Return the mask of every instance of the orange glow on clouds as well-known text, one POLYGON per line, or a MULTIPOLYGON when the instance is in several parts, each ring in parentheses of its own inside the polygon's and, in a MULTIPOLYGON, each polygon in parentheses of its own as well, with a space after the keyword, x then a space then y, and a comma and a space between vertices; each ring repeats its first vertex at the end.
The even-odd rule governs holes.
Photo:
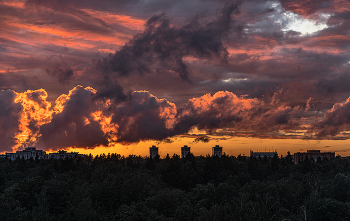
POLYGON ((207 94, 202 96, 198 98, 194 98, 190 99, 190 101, 198 111, 198 112, 202 112, 207 111, 211 108, 220 108, 219 104, 212 102, 217 99, 223 98, 227 99, 228 103, 225 103, 226 107, 226 110, 222 110, 222 114, 223 114, 227 111, 231 112, 240 112, 245 110, 250 109, 258 102, 257 99, 247 99, 239 98, 234 94, 230 92, 226 91, 219 91, 212 96, 211 94, 207 94))
POLYGON ((111 124, 112 116, 107 117, 102 114, 102 111, 97 111, 92 113, 91 112, 91 116, 95 119, 94 120, 100 123, 102 131, 107 135, 110 146, 111 145, 117 142, 117 138, 116 135, 118 132, 119 125, 112 123, 111 124))
MULTIPOLYGON (((115 152, 126 156, 130 154, 139 154, 143 156, 147 156, 149 146, 156 144, 160 149, 160 155, 163 157, 168 153, 172 155, 174 153, 179 154, 180 146, 187 145, 193 147, 192 152, 196 155, 206 155, 211 153, 211 146, 218 144, 224 147, 224 152, 230 155, 249 154, 249 149, 256 151, 265 147, 279 150, 279 154, 284 154, 288 151, 294 152, 309 149, 327 149, 328 146, 335 145, 332 150, 339 150, 341 155, 347 154, 350 150, 342 147, 350 142, 349 140, 337 141, 326 140, 322 141, 294 139, 271 139, 267 133, 264 139, 244 137, 244 131, 241 135, 233 136, 228 134, 224 135, 206 134, 206 132, 197 130, 195 127, 186 134, 170 137, 170 142, 166 142, 149 140, 145 140, 131 144, 126 142, 118 142, 119 125, 112 123, 112 119, 113 115, 105 116, 103 110, 112 106, 111 100, 106 100, 103 104, 98 106, 101 110, 92 111, 90 115, 93 118, 84 118, 85 125, 91 124, 91 119, 97 122, 101 125, 101 129, 108 139, 108 145, 104 147, 100 145, 91 149, 86 149, 83 147, 62 147, 65 149, 77 151, 84 153, 91 153, 95 154, 102 153, 115 152), (205 136, 209 138, 209 143, 194 142, 194 139, 201 136, 205 136)), ((15 135, 17 143, 13 148, 14 152, 24 146, 35 144, 40 138, 39 130, 30 130, 34 126, 38 128, 42 125, 50 123, 54 114, 62 113, 67 103, 78 89, 83 89, 94 94, 98 93, 95 89, 88 87, 76 86, 66 94, 61 95, 57 98, 53 107, 47 100, 48 94, 44 89, 34 90, 29 90, 22 93, 18 93, 14 101, 21 104, 23 110, 20 117, 19 133, 15 135)), ((243 113, 253 108, 257 105, 262 104, 256 99, 250 99, 240 98, 231 92, 223 91, 219 91, 213 95, 207 94, 197 98, 190 99, 189 101, 193 106, 197 113, 202 113, 212 109, 221 109, 217 114, 228 115, 235 113, 243 113), (224 99, 226 108, 222 108, 221 100, 224 99)), ((167 104, 159 107, 159 116, 167 121, 167 128, 171 129, 176 118, 176 105, 164 99, 159 99, 145 91, 136 91, 132 93, 134 103, 141 104, 151 98, 157 102, 167 104)), ((280 131, 280 134, 287 136, 299 136, 306 130, 296 130, 292 131, 280 131)), ((283 106, 278 107, 264 114, 267 119, 272 113, 282 112, 291 108, 283 106)), ((132 115, 126 130, 133 124, 137 124, 136 119, 132 115)), ((258 118, 256 124, 264 124, 264 122, 258 123, 264 118, 258 118)), ((334 111, 334 108, 328 111, 334 111)), ((308 127, 305 124, 303 128, 308 127)), ((182 114, 190 114, 186 112, 182 114)))
POLYGON ((47 102, 46 100, 48 96, 46 91, 43 88, 38 90, 29 90, 25 92, 21 93, 17 93, 17 97, 15 99, 15 103, 21 103, 23 110, 21 114, 19 128, 20 132, 14 136, 18 144, 12 149, 17 150, 21 146, 25 144, 30 144, 36 142, 39 135, 38 132, 33 132, 33 130, 29 129, 30 122, 34 122, 36 126, 40 127, 42 125, 51 121, 52 115, 51 106, 50 102, 47 102))
MULTIPOLYGON (((100 12, 87 9, 79 10, 85 13, 85 15, 80 14, 79 16, 72 14, 66 13, 49 8, 43 7, 33 7, 25 5, 25 1, 3 1, 0 4, 17 9, 26 10, 26 13, 31 13, 36 14, 38 10, 47 12, 48 13, 64 14, 65 16, 72 17, 83 22, 87 19, 98 28, 105 31, 103 32, 96 32, 90 29, 65 27, 65 25, 59 22, 55 24, 45 24, 45 21, 35 21, 36 18, 32 21, 24 19, 16 16, 8 15, 1 21, 2 31, 1 37, 5 39, 23 44, 22 47, 29 46, 40 48, 44 44, 54 45, 79 50, 96 50, 105 53, 113 53, 119 47, 132 37, 132 35, 121 33, 111 28, 103 26, 100 21, 110 25, 119 25, 138 31, 142 30, 145 21, 127 16, 100 12)), ((18 57, 22 56, 27 53, 24 51, 15 53, 12 51, 11 55, 18 57)), ((26 56, 33 56, 32 53, 26 56)), ((37 49, 33 53, 38 53, 37 49)))
MULTIPOLYGON (((81 49, 83 50, 96 48, 96 43, 99 42, 121 45, 125 42, 124 38, 130 38, 130 36, 114 33, 116 34, 110 37, 109 36, 99 35, 85 31, 66 30, 57 26, 46 26, 42 25, 38 26, 36 25, 11 22, 7 21, 7 25, 18 30, 22 32, 34 32, 38 34, 41 40, 40 44, 44 42, 60 46, 65 46, 76 49, 81 49), (53 37, 56 37, 53 42, 53 37)), ((38 39, 33 39, 33 43, 30 45, 34 46, 38 44, 38 39)), ((20 43, 31 43, 26 40, 20 43)))
POLYGON ((102 20, 108 24, 119 24, 128 28, 138 30, 143 30, 144 28, 145 21, 143 20, 137 19, 130 16, 123 15, 113 14, 109 12, 105 12, 95 11, 88 9, 83 9, 81 10, 87 13, 93 17, 98 18, 102 20))
POLYGON ((25 3, 25 1, 21 0, 14 0, 8 1, 4 0, 6 1, 0 2, 0 4, 8 6, 15 7, 23 8, 25 3))

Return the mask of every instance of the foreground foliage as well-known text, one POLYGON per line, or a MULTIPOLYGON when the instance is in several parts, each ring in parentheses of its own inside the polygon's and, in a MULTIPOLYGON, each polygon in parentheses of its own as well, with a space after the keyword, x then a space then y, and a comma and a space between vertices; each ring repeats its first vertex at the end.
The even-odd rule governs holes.
POLYGON ((293 165, 290 154, 285 158, 259 159, 239 156, 207 157, 196 157, 189 155, 183 160, 177 155, 163 159, 152 159, 135 156, 123 157, 114 154, 110 155, 101 155, 94 158, 90 155, 77 159, 54 160, 20 159, 13 161, 6 159, 0 159, 0 220, 170 220, 350 220, 350 163, 347 159, 322 160, 318 158, 316 162, 308 159, 298 165, 293 165))

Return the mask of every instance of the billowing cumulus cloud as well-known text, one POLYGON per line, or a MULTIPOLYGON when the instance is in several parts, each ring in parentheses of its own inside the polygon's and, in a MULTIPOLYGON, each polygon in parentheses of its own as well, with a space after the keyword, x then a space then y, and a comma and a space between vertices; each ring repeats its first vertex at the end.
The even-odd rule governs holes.
POLYGON ((243 119, 249 117, 249 113, 260 103, 257 99, 245 99, 239 98, 234 94, 230 92, 225 92, 221 91, 223 92, 218 92, 213 95, 207 94, 203 96, 198 98, 194 98, 188 101, 189 102, 179 109, 179 114, 175 128, 179 133, 184 133, 193 127, 197 127, 200 129, 205 129, 209 130, 214 129, 225 127, 234 127, 239 124, 246 119, 243 119))
POLYGON ((177 112, 175 104, 172 103, 164 99, 159 99, 145 91, 136 91, 131 94, 129 99, 123 103, 111 106, 106 113, 111 114, 111 123, 118 125, 118 131, 115 135, 118 142, 137 142, 141 140, 150 140, 148 139, 160 140, 164 139, 173 134, 172 129, 177 112))
POLYGON ((40 133, 41 135, 38 146, 43 146, 46 148, 55 149, 65 147, 82 147, 91 148, 97 145, 107 145, 107 141, 102 130, 101 129, 99 123, 92 118, 91 113, 97 109, 98 109, 98 104, 93 101, 93 97, 96 92, 94 89, 88 87, 84 88, 81 86, 77 86, 70 91, 68 95, 62 95, 57 99, 54 107, 54 111, 52 115, 52 120, 48 123, 40 127, 40 133))
POLYGON ((24 145, 28 145, 32 144, 36 142, 39 135, 40 126, 51 121, 51 117, 52 113, 51 108, 51 103, 46 100, 48 96, 46 91, 42 89, 34 90, 35 91, 29 90, 22 93, 18 93, 14 101, 22 105, 22 109, 19 122, 20 122, 19 127, 19 133, 15 137, 17 141, 17 145, 13 148, 15 149, 21 147, 24 145))
POLYGON ((312 128, 311 131, 315 132, 317 137, 320 138, 324 138, 328 136, 334 136, 338 134, 339 132, 350 129, 350 98, 349 98, 344 102, 340 103, 336 103, 333 107, 324 114, 324 118, 321 120, 315 123, 312 128))
POLYGON ((179 113, 175 127, 175 131, 182 133, 186 133, 190 128, 194 127, 211 132, 221 128, 239 131, 243 131, 255 133, 265 133, 278 130, 293 130, 299 128, 299 119, 305 115, 305 108, 298 106, 293 108, 282 103, 278 104, 274 103, 266 103, 257 99, 241 98, 230 92, 221 91, 216 93, 213 95, 208 94, 201 97, 192 99, 183 107, 178 110, 179 113))
POLYGON ((38 146, 48 149, 54 149, 70 147, 77 147, 92 148, 99 145, 107 146, 117 142, 126 143, 137 142, 150 139, 161 140, 171 135, 170 130, 172 128, 176 112, 176 105, 163 99, 159 99, 145 91, 135 92, 131 93, 127 100, 123 101, 117 101, 103 98, 94 89, 87 87, 77 86, 70 91, 68 95, 62 95, 57 99, 53 108, 51 120, 40 127, 40 136, 38 136, 38 146))
POLYGON ((1 139, 2 143, 0 151, 9 151, 16 150, 24 145, 34 144, 39 136, 39 130, 40 126, 51 121, 51 104, 46 101, 47 95, 46 91, 42 89, 33 91, 29 90, 22 93, 17 93, 10 90, 0 91, 0 95, 1 109, 0 113, 1 123, 1 139))
POLYGON ((335 104, 332 109, 325 112, 324 116, 312 109, 312 97, 304 104, 289 106, 280 99, 277 92, 273 97, 264 101, 256 98, 240 97, 231 92, 225 91, 220 91, 212 95, 208 94, 192 99, 179 106, 165 99, 160 99, 146 91, 135 91, 126 95, 121 100, 104 97, 96 90, 90 87, 77 86, 66 94, 60 95, 53 104, 47 101, 48 95, 44 89, 19 93, 9 90, 1 92, 0 97, 1 107, 0 118, 3 125, 8 125, 8 127, 2 127, 2 134, 1 139, 3 143, 1 151, 17 150, 27 145, 36 145, 41 148, 54 150, 64 148, 74 147, 93 148, 97 146, 110 146, 116 143, 126 144, 135 143, 145 140, 166 140, 177 135, 184 135, 196 128, 205 131, 209 134, 220 134, 246 136, 271 137, 288 137, 282 134, 297 131, 304 131, 304 138, 331 138, 348 129, 350 124, 348 113, 350 100, 335 104), (316 136, 309 136, 313 132, 316 136))

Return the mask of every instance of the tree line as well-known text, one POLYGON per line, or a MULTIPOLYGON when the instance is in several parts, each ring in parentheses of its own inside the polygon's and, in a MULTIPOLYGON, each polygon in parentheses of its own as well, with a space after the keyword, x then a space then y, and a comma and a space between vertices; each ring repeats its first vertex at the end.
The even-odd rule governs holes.
POLYGON ((184 159, 175 154, 161 159, 157 157, 153 159, 132 155, 125 157, 115 154, 102 154, 95 157, 88 155, 74 159, 47 160, 33 159, 26 160, 17 158, 16 160, 0 159, 0 220, 80 220, 84 221, 97 220, 235 220, 350 220, 350 160, 338 158, 332 160, 322 159, 312 160, 307 158, 297 165, 293 164, 291 155, 281 158, 276 155, 272 158, 237 157, 224 155, 222 157, 204 156, 194 157, 191 153, 184 159))

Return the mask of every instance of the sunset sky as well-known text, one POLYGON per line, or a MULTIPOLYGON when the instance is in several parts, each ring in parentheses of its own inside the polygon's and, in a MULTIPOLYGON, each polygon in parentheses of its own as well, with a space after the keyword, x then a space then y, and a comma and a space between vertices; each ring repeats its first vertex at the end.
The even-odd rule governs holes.
POLYGON ((288 150, 292 152, 314 149, 333 151, 342 156, 350 155, 350 0, 290 0, 272 1, 256 0, 236 1, 214 0, 102 0, 98 1, 76 0, 0 0, 0 153, 11 152, 32 146, 48 151, 63 149, 95 154, 108 153, 132 154, 147 156, 151 145, 159 146, 161 156, 179 154, 181 146, 188 145, 196 156, 211 154, 211 147, 219 144, 228 155, 249 154, 250 148, 254 151, 276 151, 284 156, 288 150))

